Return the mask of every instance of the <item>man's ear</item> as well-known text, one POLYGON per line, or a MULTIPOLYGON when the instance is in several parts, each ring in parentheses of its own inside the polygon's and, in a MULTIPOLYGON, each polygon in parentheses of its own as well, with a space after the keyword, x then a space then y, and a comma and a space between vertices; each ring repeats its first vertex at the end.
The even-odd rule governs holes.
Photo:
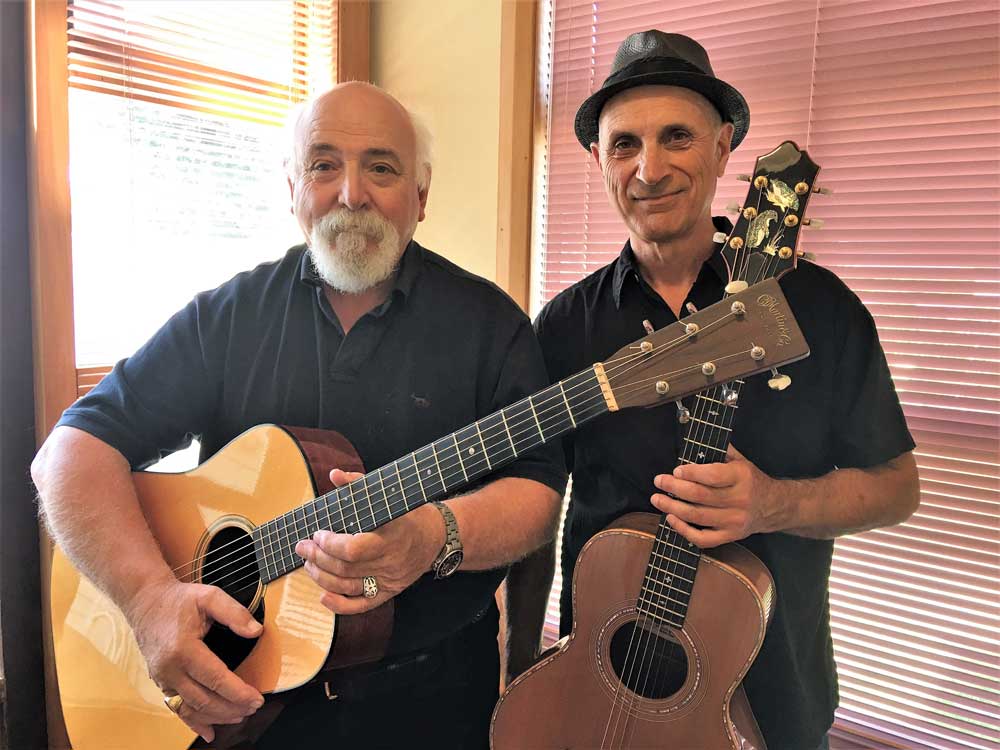
POLYGON ((426 205, 428 197, 432 173, 431 167, 428 165, 426 168, 426 180, 425 184, 422 188, 418 187, 418 197, 420 209, 418 216, 418 221, 424 221, 426 205))
POLYGON ((724 122, 721 127, 717 144, 718 164, 717 177, 722 177, 725 171, 731 152, 732 137, 734 132, 734 125, 728 122, 724 122))
POLYGON ((593 141, 590 145, 590 151, 595 162, 599 169, 601 167, 600 152, 599 143, 593 141))

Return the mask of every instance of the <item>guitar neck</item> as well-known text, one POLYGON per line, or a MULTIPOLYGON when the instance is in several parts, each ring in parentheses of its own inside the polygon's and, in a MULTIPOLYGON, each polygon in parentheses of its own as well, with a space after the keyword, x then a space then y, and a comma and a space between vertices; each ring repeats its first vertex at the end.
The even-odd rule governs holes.
POLYGON ((369 532, 421 506, 460 491, 530 451, 609 411, 599 367, 592 367, 563 380, 371 472, 345 486, 338 488, 260 526, 252 532, 259 573, 266 583, 303 566, 304 562, 294 551, 296 544, 324 528, 341 533, 369 532))

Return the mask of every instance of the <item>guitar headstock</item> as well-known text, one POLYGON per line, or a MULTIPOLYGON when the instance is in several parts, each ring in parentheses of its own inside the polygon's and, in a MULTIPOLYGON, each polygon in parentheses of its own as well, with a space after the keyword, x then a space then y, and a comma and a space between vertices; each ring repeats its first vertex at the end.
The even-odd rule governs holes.
POLYGON ((804 218, 810 195, 821 190, 814 185, 820 167, 792 141, 785 141, 773 151, 757 159, 753 175, 741 178, 751 181, 746 199, 722 252, 730 273, 730 282, 726 290, 731 293, 768 278, 777 278, 795 267, 801 252, 796 249, 800 227, 810 221, 804 218))
POLYGON ((606 379, 602 386, 606 386, 618 408, 659 405, 743 377, 755 374, 808 356, 809 349, 776 279, 770 279, 733 295, 678 322, 654 332, 615 353, 611 358, 596 366, 606 379))

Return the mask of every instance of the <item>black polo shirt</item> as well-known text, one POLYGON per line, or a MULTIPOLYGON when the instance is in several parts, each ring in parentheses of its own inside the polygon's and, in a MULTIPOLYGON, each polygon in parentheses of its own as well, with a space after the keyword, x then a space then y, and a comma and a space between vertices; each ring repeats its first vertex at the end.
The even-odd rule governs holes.
MULTIPOLYGON (((498 288, 411 241, 403 257, 393 291, 383 305, 363 316, 345 336, 302 246, 294 247, 280 260, 240 274, 218 288, 198 295, 132 356, 118 364, 96 388, 66 411, 59 423, 87 431, 119 450, 136 470, 199 437, 202 461, 242 432, 263 422, 337 430, 352 442, 368 470, 382 466, 548 385, 542 355, 526 315, 498 288)), ((505 570, 482 572, 461 571, 443 582, 426 575, 396 598, 396 621, 389 653, 403 653, 433 644, 483 615, 494 603, 494 592, 505 570)), ((563 492, 565 476, 557 445, 529 454, 493 475, 529 478, 563 492)))
MULTIPOLYGON (((741 392, 732 435, 732 443, 769 476, 796 478, 818 477, 838 467, 865 467, 881 464, 911 449, 914 445, 906 426, 871 316, 856 297, 834 274, 807 261, 779 282, 811 348, 811 357, 780 369, 792 378, 792 386, 781 392, 769 390, 764 374, 747 380, 741 392)), ((831 723, 838 698, 829 622, 828 581, 833 542, 780 533, 753 536, 741 542, 765 562, 776 582, 776 608, 762 648, 744 683, 751 703, 770 750, 803 750, 817 746, 831 723)), ((569 581, 581 548, 590 537, 627 511, 656 512, 649 499, 654 492, 653 476, 674 469, 687 428, 679 424, 674 405, 653 409, 634 409, 599 417, 565 439, 566 457, 573 479, 562 553, 563 581, 569 581)), ((643 319, 660 328, 676 321, 674 314, 641 276, 631 247, 627 243, 618 259, 555 297, 542 311, 535 323, 551 377, 558 380, 610 355, 624 345, 644 335, 643 319)), ((718 250, 703 266, 686 300, 701 309, 721 299, 728 279, 724 262, 718 250)), ((562 634, 571 630, 571 586, 562 587, 562 634)), ((721 218, 716 227, 727 232, 730 224, 721 218)))

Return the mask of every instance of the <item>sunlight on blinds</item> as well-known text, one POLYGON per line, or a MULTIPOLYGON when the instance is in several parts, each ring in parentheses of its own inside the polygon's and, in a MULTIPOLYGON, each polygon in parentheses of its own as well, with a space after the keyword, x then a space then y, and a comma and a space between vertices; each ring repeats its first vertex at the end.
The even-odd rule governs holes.
POLYGON ((69 4, 70 158, 74 266, 74 307, 78 366, 106 364, 129 354, 198 291, 214 287, 237 272, 280 256, 288 247, 303 240, 291 214, 282 161, 285 150, 283 124, 291 106, 335 81, 336 20, 333 1, 273 0, 253 2, 104 2, 97 0, 75 0, 69 4))

